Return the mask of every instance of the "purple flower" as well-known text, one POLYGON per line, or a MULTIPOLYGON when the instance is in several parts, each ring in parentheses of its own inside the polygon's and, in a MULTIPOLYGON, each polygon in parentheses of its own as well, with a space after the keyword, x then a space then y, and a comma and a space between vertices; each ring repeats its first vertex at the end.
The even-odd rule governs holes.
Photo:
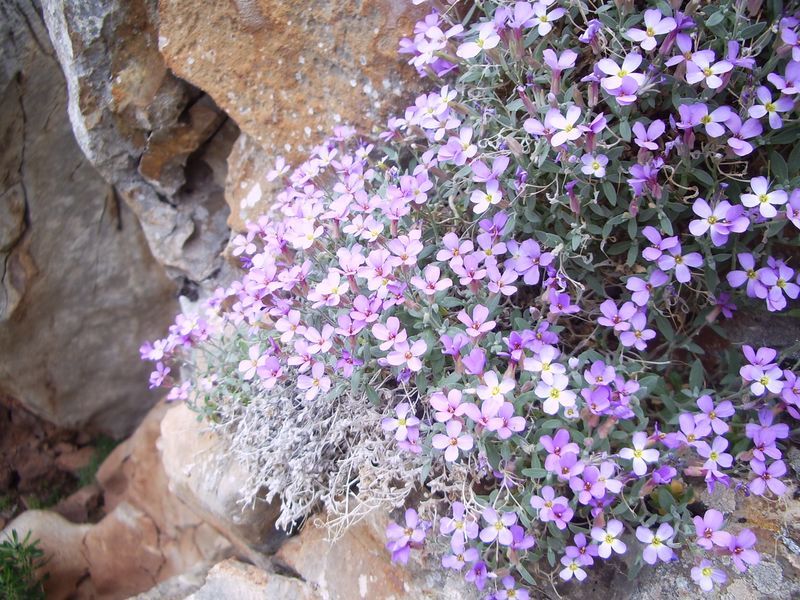
POLYGON ((657 43, 656 36, 665 35, 676 28, 676 23, 673 18, 664 16, 659 9, 647 9, 644 14, 644 29, 634 28, 629 29, 625 34, 632 40, 639 43, 642 49, 649 52, 656 48, 657 43))
POLYGON ((531 238, 520 243, 510 239, 507 244, 507 249, 512 257, 505 261, 505 267, 513 269, 517 274, 523 277, 523 280, 526 285, 536 285, 540 280, 540 266, 548 266, 555 258, 553 254, 549 252, 542 253, 539 244, 531 238))
POLYGON ((653 198, 660 198, 661 194, 661 187, 658 181, 658 175, 663 164, 663 159, 657 158, 647 164, 634 164, 628 169, 631 177, 626 180, 630 186, 635 196, 641 196, 648 192, 653 198))
POLYGON ((760 496, 764 495, 767 488, 775 494, 779 496, 784 494, 786 490, 786 486, 779 478, 787 473, 785 464, 781 459, 774 462, 767 467, 765 462, 755 459, 750 462, 750 467, 756 476, 748 485, 750 491, 754 494, 760 496))
POLYGON ((777 73, 771 73, 767 75, 767 80, 775 86, 780 91, 785 95, 794 95, 800 92, 800 62, 793 60, 788 63, 785 70, 784 76, 780 77, 777 73))
POLYGON ((451 535, 451 547, 455 551, 465 543, 467 539, 472 540, 478 537, 479 531, 479 526, 474 520, 465 516, 465 508, 463 504, 455 501, 452 505, 452 518, 448 517, 442 517, 440 524, 440 533, 443 535, 451 535))
POLYGON ((561 146, 569 141, 575 141, 581 137, 582 133, 580 128, 575 125, 582 115, 579 106, 571 105, 567 108, 566 115, 562 115, 558 109, 550 109, 545 118, 545 127, 555 131, 550 141, 553 147, 561 146))
POLYGON ((645 351, 647 346, 647 341, 653 339, 656 335, 655 331, 647 328, 647 318, 644 312, 638 310, 630 320, 630 328, 620 334, 620 341, 624 346, 629 347, 633 346, 640 351, 645 351))
POLYGON ((553 2, 535 2, 532 6, 534 14, 534 20, 538 23, 537 31, 540 36, 546 36, 553 28, 552 22, 560 18, 566 14, 565 8, 555 8, 548 13, 548 8, 553 2))
POLYGON ((587 24, 587 28, 578 38, 580 42, 589 44, 593 42, 596 38, 597 34, 603 27, 602 23, 596 19, 591 19, 587 24))
POLYGON ((732 70, 734 66, 729 62, 724 60, 715 62, 715 53, 711 50, 704 50, 693 53, 691 60, 686 62, 686 79, 687 83, 692 84, 703 82, 709 89, 717 89, 723 86, 723 80, 720 76, 732 70))
POLYGON ((586 571, 582 568, 582 564, 577 557, 566 555, 561 557, 560 562, 564 565, 564 569, 559 572, 559 576, 565 581, 569 581, 573 577, 579 581, 583 581, 587 576, 586 571))
POLYGON ((627 548, 625 544, 621 540, 617 539, 624 529, 623 522, 612 518, 607 524, 606 528, 593 527, 591 530, 591 537, 599 543, 598 550, 598 555, 603 558, 609 558, 613 552, 620 554, 624 554, 627 548))
POLYGON ((702 256, 697 252, 692 252, 685 255, 681 254, 682 250, 680 244, 669 249, 670 254, 664 254, 659 258, 657 263, 659 268, 665 271, 675 270, 675 278, 681 283, 688 283, 691 278, 690 267, 696 268, 702 266, 703 262, 702 256))
POLYGON ((760 557, 757 551, 753 549, 757 541, 755 534, 750 529, 742 529, 738 535, 732 537, 728 547, 733 563, 740 572, 745 572, 749 565, 754 565, 759 563, 760 557))
POLYGON ((752 144, 746 141, 759 135, 763 132, 763 128, 758 120, 752 118, 743 123, 740 117, 736 114, 732 114, 725 123, 732 135, 727 141, 728 145, 737 156, 745 156, 753 152, 754 148, 752 144))
POLYGON ((499 438, 503 440, 510 438, 515 433, 519 433, 525 429, 526 422, 524 417, 520 416, 514 416, 514 405, 509 402, 505 402, 498 411, 497 415, 489 420, 487 426, 487 430, 496 432, 499 438))
POLYGON ((494 508, 486 507, 482 512, 482 516, 488 526, 481 530, 479 535, 481 540, 486 544, 490 544, 496 540, 501 545, 509 546, 513 541, 513 537, 509 527, 517 523, 517 515, 513 512, 505 512, 501 515, 498 515, 494 508))
MULTIPOLYGON (((579 475, 583 472, 585 465, 578 457, 576 454, 568 453, 570 454, 564 454, 559 460, 558 469, 555 471, 559 479, 566 481, 575 476, 579 475)), ((555 413, 547 413, 551 415, 555 413)))
POLYGON ((691 446, 696 447, 700 439, 712 433, 710 423, 697 420, 691 413, 682 413, 679 417, 679 423, 681 431, 678 435, 678 439, 684 443, 691 446))
POLYGON ((476 161, 471 164, 473 175, 473 182, 480 183, 498 182, 507 167, 509 163, 509 157, 505 156, 501 156, 494 159, 491 169, 481 160, 476 161))
POLYGON ((737 262, 742 266, 743 270, 735 270, 728 273, 726 277, 728 284, 735 288, 747 283, 746 290, 748 297, 766 298, 768 294, 768 290, 765 284, 761 280, 763 272, 755 269, 755 260, 752 254, 748 253, 741 253, 737 255, 737 262))
POLYGON ((386 534, 388 541, 386 545, 387 549, 392 553, 392 562, 399 562, 403 564, 407 563, 412 545, 420 545, 425 539, 427 530, 430 526, 429 522, 419 520, 417 512, 410 508, 405 511, 405 528, 395 522, 390 522, 386 530, 386 534))
POLYGON ((463 166, 469 158, 472 158, 477 152, 477 146, 471 143, 473 132, 472 128, 468 127, 463 127, 459 132, 459 137, 451 136, 446 144, 440 148, 438 154, 438 159, 440 162, 451 161, 458 166, 463 166))
MULTIPOLYGON (((646 306, 649 302, 652 291, 656 288, 663 286, 669 279, 667 275, 659 269, 655 269, 649 276, 647 281, 638 277, 630 277, 626 283, 626 287, 629 291, 633 292, 631 298, 633 302, 639 306, 646 306)), ((652 249, 648 247, 645 252, 652 249)))
POLYGON ((699 424, 709 424, 716 434, 721 435, 729 431, 729 426, 721 419, 731 417, 736 413, 732 403, 727 400, 722 402, 715 406, 712 398, 708 395, 703 395, 698 398, 696 403, 702 414, 695 416, 695 421, 699 424))
POLYGON ((695 516, 693 520, 697 537, 697 544, 707 550, 711 550, 714 546, 725 547, 729 545, 732 537, 730 533, 721 530, 723 522, 723 517, 722 513, 714 509, 708 509, 705 513, 703 517, 695 516))
POLYGON ((677 470, 673 467, 669 466, 663 466, 653 471, 652 476, 653 482, 657 485, 662 485, 670 483, 677 474, 677 470))
POLYGON ((769 310, 774 311, 778 311, 783 309, 787 306, 787 302, 783 294, 792 299, 796 299, 800 293, 800 287, 792 281, 795 274, 794 270, 783 263, 777 263, 769 269, 764 270, 761 280, 769 288, 767 298, 767 305, 769 310))
POLYGON ((465 575, 464 579, 468 582, 472 582, 478 590, 482 590, 484 587, 488 578, 488 572, 486 564, 482 561, 476 561, 465 575))
POLYGON ((605 487, 604 482, 600 480, 600 472, 598 467, 590 466, 585 468, 581 476, 572 477, 569 482, 571 490, 576 493, 578 500, 581 504, 589 504, 592 498, 601 498, 605 493, 605 487))
POLYGON ((622 306, 618 308, 612 299, 606 299, 600 306, 600 310, 602 314, 598 319, 598 324, 608 327, 612 327, 614 331, 619 332, 628 330, 631 326, 628 320, 637 312, 637 307, 631 302, 625 302, 622 306))
POLYGON ((475 562, 479 557, 478 549, 472 548, 465 548, 463 543, 457 545, 453 541, 452 550, 453 553, 444 555, 441 563, 444 568, 460 571, 467 562, 475 562))
POLYGON ((700 456, 707 459, 703 466, 706 469, 717 470, 718 465, 728 469, 733 463, 733 457, 724 451, 728 446, 728 440, 718 435, 713 441, 711 445, 704 441, 698 442, 695 447, 700 456))
POLYGON ((421 421, 411 413, 411 408, 410 403, 399 403, 395 408, 396 418, 392 417, 387 417, 381 420, 381 426, 384 431, 395 431, 395 440, 399 441, 406 440, 408 429, 417 427, 421 421))
POLYGON ((583 165, 581 168, 582 173, 600 178, 606 177, 606 167, 609 161, 607 157, 601 154, 596 155, 586 154, 581 157, 581 161, 583 165))
POLYGON ((446 424, 446 434, 437 434, 432 437, 432 446, 439 450, 444 450, 444 457, 447 462, 454 462, 459 457, 459 451, 467 452, 473 448, 474 441, 471 435, 467 434, 461 435, 463 426, 461 422, 457 420, 449 420, 446 424))
POLYGON ((545 460, 545 467, 548 471, 555 472, 562 456, 568 454, 578 454, 580 450, 578 445, 570 440, 569 432, 565 429, 559 429, 552 437, 548 435, 543 435, 539 441, 548 453, 548 455, 545 460))
POLYGON ((572 510, 566 502, 558 502, 553 505, 551 509, 552 515, 552 519, 557 528, 561 530, 566 529, 574 514, 573 508, 572 510))
POLYGON ((728 581, 724 571, 713 566, 711 562, 704 559, 700 564, 700 566, 692 568, 691 573, 692 578, 699 586, 703 591, 707 592, 712 590, 715 583, 722 584, 728 581))
POLYGON ((575 534, 574 541, 575 545, 566 547, 565 550, 566 556, 577 559, 578 563, 585 566, 590 566, 594 564, 594 560, 593 557, 597 556, 597 546, 588 542, 586 537, 583 533, 575 534))
POLYGON ((748 113, 750 117, 759 119, 768 116, 768 121, 772 129, 778 129, 782 127, 783 123, 779 113, 790 111, 794 105, 794 101, 790 97, 783 95, 777 101, 773 101, 771 94, 768 88, 764 86, 759 86, 756 91, 756 96, 761 104, 755 104, 749 108, 748 113))
POLYGON ((616 63, 611 59, 607 58, 601 59, 597 64, 597 68, 606 75, 601 81, 602 87, 608 91, 617 90, 622 86, 623 80, 626 77, 633 79, 638 86, 644 84, 644 75, 635 72, 642 62, 642 56, 636 53, 631 53, 625 57, 621 66, 616 63))
POLYGON ((639 525, 636 531, 636 536, 638 540, 646 545, 642 556, 644 561, 652 565, 660 560, 663 562, 669 562, 675 558, 675 554, 671 547, 667 545, 671 540, 674 535, 674 529, 667 523, 662 523, 654 534, 650 529, 639 525))
POLYGON ((665 123, 661 120, 654 120, 646 129, 642 122, 638 121, 633 125, 632 130, 635 136, 634 141, 639 147, 654 151, 658 150, 658 146, 655 142, 665 131, 665 123))
POLYGON ((729 202, 724 200, 720 202, 712 209, 703 198, 697 198, 693 204, 692 210, 700 219, 692 220, 689 225, 690 232, 697 237, 701 236, 710 230, 711 239, 715 246, 722 246, 726 244, 731 230, 740 233, 746 230, 749 225, 749 219, 742 216, 743 211, 741 207, 732 207, 729 202), (728 215, 734 217, 732 221, 728 219, 728 215), (735 212, 731 210, 735 208, 739 210, 735 212))
POLYGON ((748 208, 753 208, 758 207, 761 216, 768 219, 773 218, 778 214, 775 205, 784 205, 788 200, 788 196, 786 192, 782 190, 777 190, 769 191, 769 181, 764 177, 759 176, 750 180, 750 187, 753 193, 741 194, 741 203, 748 208))
POLYGON ((515 580, 511 575, 504 577, 501 581, 504 589, 498 590, 496 594, 497 600, 506 600, 510 599, 519 600, 529 600, 529 593, 524 589, 517 589, 515 585, 515 580))
POLYGON ((526 533, 522 526, 514 525, 509 528, 512 532, 513 540, 511 546, 511 550, 522 551, 532 548, 535 544, 535 538, 531 535, 526 533))
POLYGON ((550 312, 553 314, 573 314, 579 312, 580 307, 571 303, 571 299, 569 293, 559 293, 555 290, 551 288, 548 293, 548 297, 550 304, 550 312))
POLYGON ((553 511, 553 507, 558 504, 563 506, 567 504, 567 499, 562 496, 556 497, 554 489, 550 486, 543 486, 540 491, 541 496, 531 496, 530 501, 530 505, 537 510, 539 519, 543 522, 553 521, 555 518, 553 511))
POLYGON ((639 476, 643 476, 648 470, 647 464, 655 462, 658 460, 660 454, 658 450, 651 448, 645 448, 648 441, 648 437, 646 433, 641 431, 636 431, 632 437, 632 447, 627 447, 620 450, 619 455, 621 458, 631 460, 634 473, 639 476))

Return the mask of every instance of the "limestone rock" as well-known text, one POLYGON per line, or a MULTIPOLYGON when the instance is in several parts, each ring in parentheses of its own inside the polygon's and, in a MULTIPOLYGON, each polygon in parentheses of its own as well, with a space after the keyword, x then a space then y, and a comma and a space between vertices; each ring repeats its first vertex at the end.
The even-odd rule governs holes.
MULTIPOLYGON (((794 491, 791 487, 781 499, 767 499, 754 496, 745 497, 730 490, 709 496, 701 493, 701 499, 707 506, 716 508, 727 514, 728 530, 735 533, 747 527, 756 534, 758 541, 756 549, 761 555, 761 563, 751 566, 745 574, 738 573, 732 566, 729 559, 723 559, 718 562, 729 574, 728 582, 712 596, 724 600, 769 600, 777 598, 794 598, 800 596, 800 503, 794 491)), ((698 587, 692 580, 690 572, 694 564, 689 561, 681 561, 667 565, 661 565, 655 568, 645 567, 633 581, 628 581, 626 573, 614 568, 612 563, 602 572, 593 574, 583 585, 571 584, 561 586, 560 593, 566 598, 597 597, 612 597, 627 600, 659 600, 667 597, 676 600, 694 600, 702 595, 698 587)))
POLYGON ((139 223, 83 155, 75 140, 67 114, 65 83, 49 44, 44 24, 33 3, 21 0, 3 0, 0 9, 0 187, 0 391, 20 400, 28 409, 62 427, 81 426, 120 437, 130 432, 157 397, 147 391, 148 367, 139 361, 137 347, 145 340, 161 335, 177 307, 173 301, 174 287, 152 257, 139 223))
POLYGON ((192 0, 159 0, 159 48, 174 73, 207 92, 272 159, 280 153, 295 161, 299 160, 339 123, 348 123, 368 132, 395 108, 400 96, 413 92, 417 77, 396 53, 399 39, 411 31, 414 21, 423 14, 423 8, 394 0, 359 1, 355 0, 314 0, 307 2, 288 2, 276 0, 244 0, 198 3, 192 0))
POLYGON ((212 565, 201 563, 185 573, 175 576, 160 583, 147 591, 132 597, 130 600, 183 600, 202 587, 205 581, 206 576, 212 565))
MULTIPOLYGON (((129 506, 140 512, 154 525, 158 532, 158 552, 163 559, 157 571, 156 580, 160 581, 184 572, 198 564, 217 560, 230 553, 230 545, 221 533, 203 521, 201 517, 180 499, 170 493, 168 481, 157 446, 161 423, 169 407, 162 402, 152 409, 131 437, 120 445, 110 454, 99 468, 96 478, 104 493, 105 509, 110 514, 103 522, 116 513, 119 506, 129 506)), ((136 593, 148 588, 153 584, 148 581, 147 585, 137 588, 136 593)))
POLYGON ((171 74, 159 53, 156 0, 112 0, 105 2, 86 2, 82 0, 42 0, 48 30, 67 81, 70 117, 78 143, 90 161, 115 188, 140 221, 153 254, 174 275, 200 282, 212 276, 220 265, 219 254, 228 236, 226 224, 227 212, 220 189, 208 189, 191 164, 193 157, 201 162, 203 146, 213 139, 226 117, 208 97, 171 74))
POLYGON ((274 161, 247 133, 242 133, 237 140, 228 158, 227 178, 225 188, 225 197, 230 209, 228 224, 235 233, 244 231, 246 222, 255 219, 266 212, 274 197, 281 189, 282 183, 278 180, 271 183, 267 181, 266 175, 274 167, 274 161))
POLYGON ((268 599, 317 600, 321 597, 315 593, 310 585, 300 580, 272 573, 266 573, 256 567, 237 561, 229 559, 216 565, 209 571, 204 585, 185 600, 263 600, 268 599))
POLYGON ((327 541, 327 530, 310 519, 299 535, 288 540, 275 555, 275 562, 296 572, 307 581, 316 585, 324 600, 352 600, 357 599, 380 600, 429 599, 452 600, 469 600, 477 597, 475 590, 467 586, 462 579, 444 572, 437 563, 421 564, 412 559, 407 566, 392 564, 385 548, 385 528, 388 521, 387 515, 375 514, 347 529, 341 538, 334 542, 327 541))
POLYGON ((88 531, 84 542, 85 552, 90 568, 92 583, 98 594, 108 598, 125 598, 152 587, 158 580, 158 575, 164 563, 164 557, 159 548, 159 530, 151 518, 142 511, 126 502, 121 502, 113 512, 88 531))
POLYGON ((83 541, 91 526, 73 524, 56 514, 48 511, 33 510, 23 513, 7 525, 0 535, 0 541, 11 535, 11 530, 16 530, 19 537, 24 538, 27 533, 31 531, 31 539, 39 541, 39 547, 43 550, 48 561, 41 571, 40 576, 47 572, 48 577, 44 587, 49 600, 61 600, 71 597, 79 581, 89 573, 89 562, 84 552, 83 541))
POLYGON ((248 478, 246 470, 227 454, 225 440, 212 432, 185 404, 179 404, 168 410, 161 423, 161 436, 159 444, 164 469, 169 480, 169 489, 205 520, 223 533, 234 545, 238 551, 254 562, 263 564, 263 558, 252 549, 266 551, 282 537, 273 527, 278 515, 278 505, 258 503, 254 506, 243 506, 241 492, 248 478))

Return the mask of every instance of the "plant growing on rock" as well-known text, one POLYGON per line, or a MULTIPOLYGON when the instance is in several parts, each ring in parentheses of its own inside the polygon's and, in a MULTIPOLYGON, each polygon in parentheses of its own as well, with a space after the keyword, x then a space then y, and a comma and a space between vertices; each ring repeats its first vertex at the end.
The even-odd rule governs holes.
POLYGON ((753 533, 694 503, 697 484, 772 497, 786 492, 784 452, 800 412, 797 347, 774 349, 727 342, 737 311, 766 310, 781 320, 800 291, 795 270, 800 222, 800 153, 797 102, 800 85, 800 21, 778 2, 652 3, 640 11, 631 2, 455 2, 435 8, 400 46, 432 88, 374 138, 361 138, 344 126, 291 174, 283 163, 270 175, 287 183, 269 211, 232 242, 245 272, 241 281, 217 292, 199 316, 180 315, 168 338, 143 347, 143 357, 157 362, 153 385, 168 383, 169 370, 183 360, 192 366, 190 378, 172 388, 170 398, 190 401, 230 434, 234 449, 252 467, 251 495, 280 496, 285 526, 322 504, 341 526, 379 505, 416 502, 387 532, 387 549, 401 563, 432 537, 444 568, 459 571, 490 598, 523 598, 546 582, 584 580, 595 564, 622 557, 634 576, 642 565, 681 560, 695 565, 691 576, 704 591, 728 580, 723 565, 742 572, 759 561, 753 533))

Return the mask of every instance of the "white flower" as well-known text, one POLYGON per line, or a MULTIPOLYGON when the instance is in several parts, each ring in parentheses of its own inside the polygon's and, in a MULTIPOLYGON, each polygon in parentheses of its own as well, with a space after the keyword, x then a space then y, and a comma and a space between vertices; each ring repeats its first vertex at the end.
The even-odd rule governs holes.
POLYGON ((641 476, 647 472, 647 463, 657 462, 660 452, 655 449, 646 449, 647 439, 647 433, 639 431, 634 434, 632 440, 633 448, 623 448, 619 453, 621 458, 633 460, 633 470, 636 475, 641 476))
POLYGON ((609 521, 605 530, 598 527, 591 528, 591 537, 599 543, 598 550, 598 555, 603 558, 611 557, 612 551, 619 554, 623 554, 627 548, 624 542, 616 538, 623 532, 623 524, 619 520, 613 519, 609 521))
POLYGON ((782 190, 769 191, 769 181, 764 177, 760 176, 751 179, 750 186, 753 193, 741 194, 741 203, 746 207, 751 208, 758 206, 760 214, 765 218, 772 218, 777 215, 777 211, 774 205, 783 205, 789 200, 786 192, 782 190))

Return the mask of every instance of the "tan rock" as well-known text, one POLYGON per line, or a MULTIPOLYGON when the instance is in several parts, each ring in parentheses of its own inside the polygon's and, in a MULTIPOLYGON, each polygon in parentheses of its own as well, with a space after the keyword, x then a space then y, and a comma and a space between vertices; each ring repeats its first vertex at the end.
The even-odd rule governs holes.
POLYGON ((425 565, 411 561, 407 566, 392 564, 385 546, 385 528, 388 521, 387 515, 374 513, 370 517, 351 527, 335 543, 327 540, 327 530, 310 519, 299 535, 288 540, 275 555, 276 563, 286 566, 317 587, 324 600, 415 600, 420 599, 467 600, 477 597, 474 589, 467 586, 461 579, 444 572, 436 561, 425 565))
POLYGON ((414 22, 425 9, 394 0, 357 1, 353 0, 316 0, 308 2, 285 2, 278 0, 245 0, 198 3, 193 0, 159 0, 159 48, 173 72, 209 93, 237 124, 272 156, 282 154, 297 162, 338 123, 349 123, 369 132, 374 124, 383 122, 388 113, 395 109, 400 96, 412 92, 418 78, 397 54, 399 38, 410 33, 414 22))
POLYGON ((251 548, 267 545, 279 535, 273 526, 278 515, 278 506, 259 503, 254 506, 243 506, 241 493, 248 476, 246 470, 227 454, 225 440, 208 430, 208 426, 198 419, 198 415, 182 404, 171 407, 161 422, 161 435, 159 443, 164 469, 169 480, 169 489, 207 522, 219 530, 232 542, 239 552, 255 562, 263 562, 263 558, 251 548))
POLYGON ((280 180, 268 182, 265 175, 274 167, 274 157, 269 156, 258 143, 245 133, 242 133, 234 145, 228 159, 227 178, 225 188, 225 198, 230 208, 228 224, 233 231, 240 232, 244 231, 246 222, 255 219, 266 212, 276 194, 280 191, 282 184, 280 180))
POLYGON ((52 510, 73 523, 87 523, 92 515, 97 512, 100 504, 102 493, 100 487, 96 484, 91 484, 81 488, 57 503, 52 510))
MULTIPOLYGON (((115 448, 99 468, 96 478, 104 492, 105 510, 113 515, 118 506, 127 504, 134 507, 148 517, 158 531, 158 549, 164 560, 158 571, 156 579, 160 581, 186 571, 201 562, 218 560, 230 553, 230 545, 220 532, 204 522, 201 517, 179 498, 169 492, 169 484, 157 446, 162 421, 170 406, 162 401, 152 409, 131 437, 115 448)), ((149 585, 136 591, 144 591, 149 585)))
POLYGON ((87 525, 77 525, 52 512, 36 510, 24 512, 7 525, 0 535, 0 540, 6 539, 14 529, 20 538, 24 538, 27 533, 31 531, 31 539, 39 541, 39 546, 47 558, 47 564, 41 569, 40 576, 47 572, 48 577, 45 583, 45 590, 49 600, 61 600, 72 597, 79 581, 86 576, 89 570, 89 563, 82 541, 92 526, 87 525))
POLYGON ((159 546, 159 531, 152 519, 143 512, 126 502, 122 502, 106 517, 87 532, 84 543, 85 551, 90 567, 91 578, 95 588, 99 594, 107 598, 126 598, 156 585, 159 572, 164 562, 164 558, 159 546))
POLYGON ((185 600, 315 600, 320 598, 309 584, 300 580, 272 573, 267 573, 253 566, 229 559, 216 565, 209 571, 204 585, 194 593, 185 600))

